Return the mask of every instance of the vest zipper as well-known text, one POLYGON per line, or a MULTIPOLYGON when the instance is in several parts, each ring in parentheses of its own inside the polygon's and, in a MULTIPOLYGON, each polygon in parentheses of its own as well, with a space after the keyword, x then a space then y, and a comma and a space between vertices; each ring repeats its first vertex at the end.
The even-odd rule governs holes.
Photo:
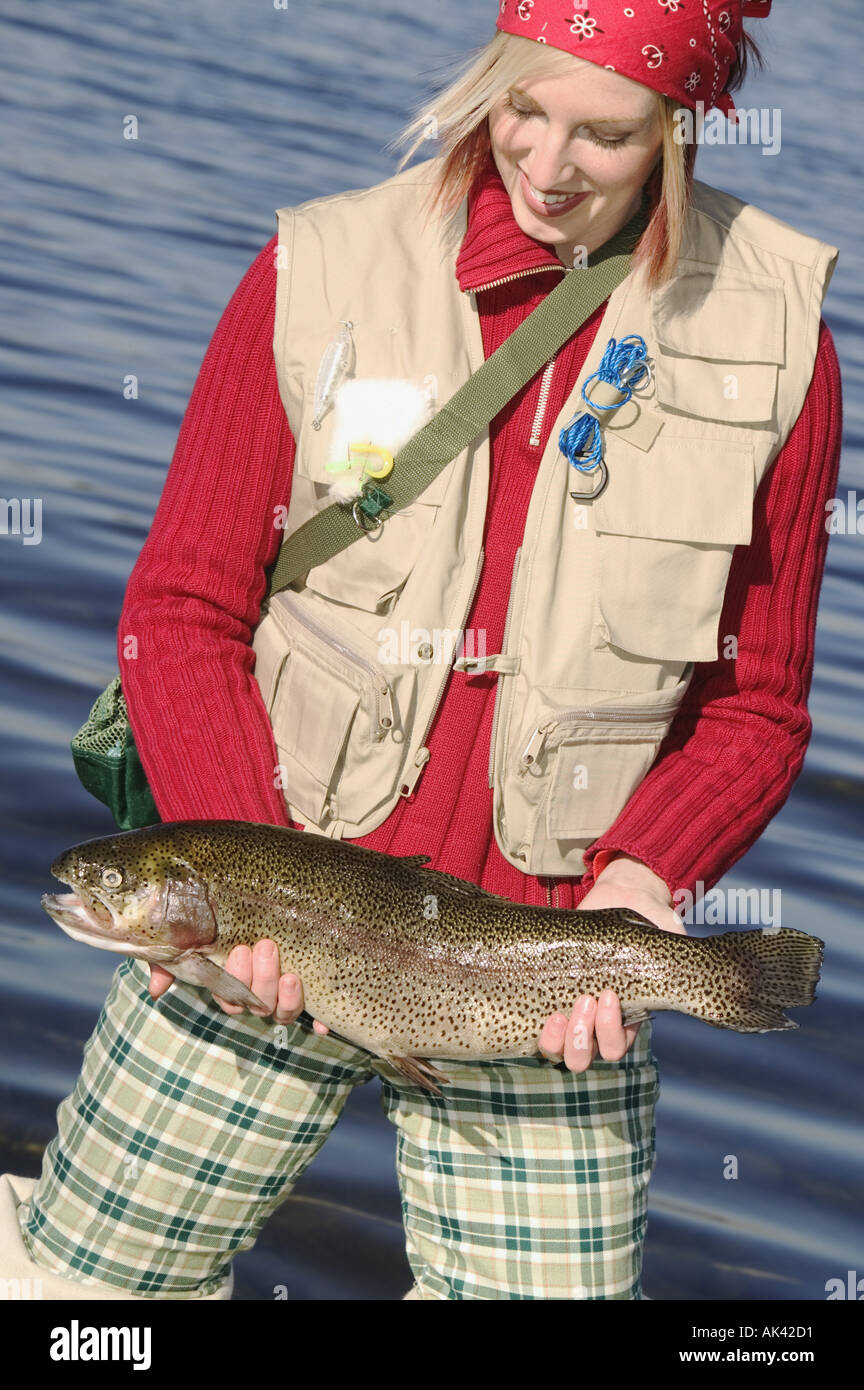
POLYGON ((552 375, 557 354, 550 359, 545 368, 541 382, 540 391, 529 440, 529 446, 539 447, 541 442, 541 430, 551 388, 552 375))
POLYGON ((674 713, 680 703, 680 697, 665 706, 598 707, 569 711, 534 728, 519 760, 519 776, 536 762, 550 732, 562 725, 595 721, 600 723, 629 722, 641 723, 658 722, 668 713, 674 713))
MULTIPOLYGON (((555 359, 554 354, 545 367, 540 389, 539 399, 532 426, 529 441, 530 446, 539 447, 541 430, 551 387, 551 382, 555 359)), ((513 273, 474 288, 471 292, 475 293, 493 288, 528 275, 557 268, 551 265, 547 265, 513 273)), ((567 273, 567 269, 562 263, 560 268, 563 273, 567 273)))
POLYGON ((351 663, 360 668, 367 674, 374 690, 376 702, 376 722, 379 739, 394 726, 394 715, 391 691, 389 685, 372 663, 344 645, 312 619, 298 611, 289 601, 288 606, 289 610, 298 623, 318 638, 323 644, 336 650, 351 663))
POLYGON ((557 882, 550 883, 547 881, 546 885, 547 907, 559 907, 559 901, 558 892, 559 886, 557 882))
MULTIPOLYGON (((400 796, 407 797, 412 795, 417 782, 430 758, 430 751, 425 745, 431 725, 437 712, 443 687, 452 671, 452 667, 442 663, 443 676, 438 686, 424 730, 413 763, 415 771, 406 775, 400 789, 400 796)), ((480 578, 485 556, 485 549, 481 548, 471 589, 465 610, 466 616, 469 614, 480 578)))

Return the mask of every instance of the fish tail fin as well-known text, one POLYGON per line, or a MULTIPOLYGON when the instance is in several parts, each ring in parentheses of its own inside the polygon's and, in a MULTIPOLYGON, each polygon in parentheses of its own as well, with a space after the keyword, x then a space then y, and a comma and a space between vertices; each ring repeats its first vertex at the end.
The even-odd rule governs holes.
POLYGON ((711 940, 711 946, 727 969, 731 983, 728 992, 723 990, 714 1012, 702 1016, 715 1026, 743 1032, 763 1032, 798 1028, 799 1024, 784 1015, 783 1008, 807 1006, 813 1002, 823 960, 824 942, 816 937, 792 928, 782 928, 728 932, 711 940))

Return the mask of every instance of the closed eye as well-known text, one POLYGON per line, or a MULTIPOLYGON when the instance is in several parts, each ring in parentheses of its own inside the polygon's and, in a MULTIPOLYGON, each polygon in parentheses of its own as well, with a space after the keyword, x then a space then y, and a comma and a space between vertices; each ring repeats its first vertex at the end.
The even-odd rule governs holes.
MULTIPOLYGON (((604 138, 589 128, 587 138, 589 142, 601 148, 608 149, 616 148, 627 143, 630 137, 629 133, 616 138, 604 138)), ((504 108, 520 120, 526 120, 533 116, 542 114, 539 109, 521 107, 514 103, 508 93, 503 100, 504 108)))

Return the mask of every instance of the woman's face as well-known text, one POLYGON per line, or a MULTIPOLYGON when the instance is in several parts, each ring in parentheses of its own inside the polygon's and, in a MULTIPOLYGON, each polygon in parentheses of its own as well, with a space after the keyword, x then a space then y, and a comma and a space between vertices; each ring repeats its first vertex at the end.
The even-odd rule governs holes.
POLYGON ((638 209, 642 189, 661 153, 662 134, 656 93, 640 84, 597 65, 583 61, 574 75, 563 74, 513 85, 488 114, 493 159, 510 196, 516 223, 529 235, 552 246, 564 264, 572 265, 575 250, 582 247, 590 254, 616 233, 638 209), (544 203, 536 198, 536 192, 549 195, 576 195, 565 201, 544 203))

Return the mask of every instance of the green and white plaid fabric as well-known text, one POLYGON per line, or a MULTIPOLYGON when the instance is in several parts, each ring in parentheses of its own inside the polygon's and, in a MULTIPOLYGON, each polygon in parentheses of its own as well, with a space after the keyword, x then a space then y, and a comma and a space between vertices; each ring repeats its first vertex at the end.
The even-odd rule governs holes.
POLYGON ((639 1299, 648 1185, 654 1162, 654 1110, 659 1091, 657 1064, 650 1050, 651 1024, 643 1024, 633 1050, 620 1062, 596 1061, 578 1076, 541 1060, 443 1064, 451 1083, 439 1099, 405 1080, 386 1063, 334 1037, 315 1035, 305 1017, 287 1028, 249 1015, 228 1018, 203 992, 179 982, 155 1005, 147 992, 148 968, 128 959, 118 969, 73 1092, 58 1108, 58 1133, 45 1151, 42 1175, 20 1216, 24 1244, 37 1263, 62 1275, 160 1299, 187 1299, 213 1293, 225 1282, 233 1255, 248 1248, 329 1135, 352 1088, 380 1076, 383 1108, 397 1126, 397 1163, 409 1260, 420 1299, 639 1299))

